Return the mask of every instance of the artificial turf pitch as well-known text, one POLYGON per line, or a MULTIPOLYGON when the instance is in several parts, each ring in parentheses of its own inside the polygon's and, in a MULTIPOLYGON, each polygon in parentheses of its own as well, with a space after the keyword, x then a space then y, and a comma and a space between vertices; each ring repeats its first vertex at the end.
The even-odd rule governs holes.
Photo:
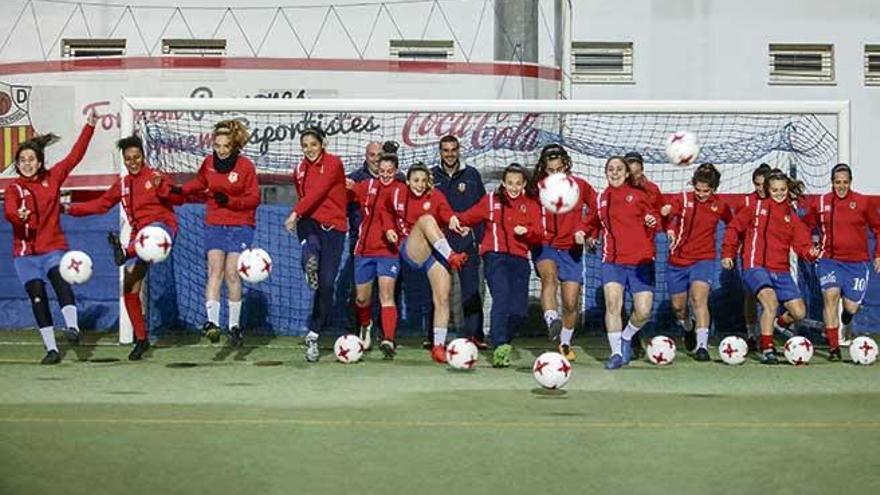
POLYGON ((35 364, 44 354, 35 333, 1 332, 0 337, 0 494, 371 494, 662 493, 729 494, 880 493, 880 367, 827 362, 821 349, 808 367, 763 366, 752 360, 736 368, 716 362, 699 364, 680 351, 673 365, 661 369, 642 361, 614 373, 601 369, 608 345, 600 338, 580 340, 572 379, 561 394, 539 390, 529 371, 533 358, 549 346, 535 339, 518 343, 519 358, 511 369, 492 369, 485 353, 474 372, 454 372, 431 362, 427 352, 408 341, 394 362, 383 361, 378 351, 367 354, 363 363, 342 366, 325 347, 320 364, 306 364, 297 338, 251 339, 242 351, 201 344, 194 339, 163 342, 140 363, 127 362, 128 347, 113 346, 113 335, 90 336, 88 345, 66 349, 64 363, 52 367, 35 364))

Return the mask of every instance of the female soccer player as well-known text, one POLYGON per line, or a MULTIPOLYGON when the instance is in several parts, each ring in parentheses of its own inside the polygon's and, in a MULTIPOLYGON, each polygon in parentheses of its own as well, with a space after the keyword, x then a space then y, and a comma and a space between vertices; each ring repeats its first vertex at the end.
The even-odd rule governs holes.
MULTIPOLYGON (((742 201, 733 202, 731 205, 734 217, 742 209, 750 206, 762 199, 766 198, 765 194, 764 183, 768 174, 770 173, 771 167, 766 163, 762 163, 753 171, 752 178, 752 182, 754 190, 750 193, 742 197, 742 201)), ((757 339, 760 334, 760 326, 758 322, 757 313, 756 301, 753 294, 748 294, 748 288, 745 287, 746 296, 743 307, 744 313, 744 320, 746 324, 746 331, 748 346, 750 351, 757 351, 759 347, 757 339)), ((743 263, 739 262, 738 266, 741 272, 743 263)))
POLYGON ((291 233, 295 232, 302 246, 302 264, 308 285, 315 292, 305 340, 306 348, 305 357, 308 362, 317 362, 319 358, 318 339, 321 331, 329 325, 334 304, 334 284, 343 251, 347 226, 347 204, 348 198, 343 164, 338 157, 326 151, 324 147, 325 132, 317 128, 307 128, 300 133, 300 142, 305 158, 294 168, 293 178, 299 199, 284 224, 291 233))
POLYGON ((206 192, 208 196, 205 217, 205 249, 207 254, 208 274, 205 292, 207 320, 203 326, 203 334, 212 342, 217 343, 220 338, 219 318, 221 285, 226 282, 229 315, 228 322, 228 346, 242 347, 244 334, 240 326, 242 285, 237 268, 240 253, 251 246, 254 237, 256 210, 260 202, 260 196, 255 167, 252 161, 241 153, 249 137, 249 132, 242 122, 235 120, 224 120, 215 124, 213 132, 213 153, 205 157, 195 178, 180 187, 172 186, 171 193, 187 195, 206 192))
POLYGON ((662 210, 669 240, 670 252, 666 275, 668 290, 677 321, 684 333, 686 350, 694 353, 696 361, 709 361, 708 342, 710 319, 708 300, 715 269, 715 251, 717 226, 719 222, 731 223, 732 217, 729 206, 714 194, 720 183, 721 174, 712 163, 704 163, 697 168, 691 180, 693 191, 674 196, 662 210), (694 313, 695 325, 688 325, 688 295, 694 313))
POLYGON ((79 343, 80 333, 74 295, 70 285, 61 278, 59 267, 61 258, 68 247, 60 222, 60 188, 68 176, 84 156, 95 129, 96 114, 91 112, 84 127, 69 154, 48 170, 44 164, 45 159, 44 148, 58 139, 54 134, 37 136, 20 144, 15 156, 15 165, 18 175, 4 191, 4 215, 12 225, 14 268, 31 301, 33 313, 47 353, 42 360, 41 364, 56 364, 62 360, 57 347, 45 283, 51 283, 58 299, 66 327, 65 336, 72 343, 79 343))
POLYGON ((570 175, 579 184, 580 196, 572 211, 561 214, 552 213, 542 208, 542 225, 544 232, 543 242, 532 250, 532 259, 541 280, 541 303, 550 339, 560 338, 559 352, 572 362, 576 356, 570 345, 578 315, 578 306, 583 279, 582 261, 583 246, 575 242, 575 232, 583 228, 584 208, 595 204, 596 191, 583 179, 572 175, 572 164, 569 155, 561 145, 549 144, 543 148, 528 188, 528 195, 533 198, 538 198, 538 183, 549 175, 559 173, 570 175), (557 291, 561 281, 563 314, 561 320, 557 310, 557 291))
POLYGON ((492 363, 494 367, 510 367, 511 339, 527 316, 529 280, 531 272, 529 264, 530 246, 543 242, 543 230, 541 224, 541 205, 523 193, 528 180, 526 170, 515 162, 504 170, 498 191, 486 194, 475 206, 451 218, 450 225, 451 230, 462 231, 461 225, 475 226, 485 221, 485 231, 480 250, 485 266, 486 278, 492 297, 491 320, 491 339, 494 350, 492 363))
POLYGON ((134 248, 137 233, 141 228, 152 225, 162 227, 172 238, 178 230, 178 223, 172 206, 181 202, 170 193, 171 183, 161 172, 149 167, 145 162, 142 140, 135 135, 118 140, 117 147, 122 154, 128 174, 115 183, 100 197, 88 202, 71 204, 66 209, 66 213, 75 216, 83 216, 106 213, 120 201, 131 228, 131 239, 127 247, 123 249, 118 235, 114 232, 109 233, 108 240, 113 250, 115 263, 120 267, 131 260, 125 270, 123 284, 124 304, 134 329, 135 339, 134 347, 128 356, 129 360, 140 360, 150 346, 147 327, 144 319, 140 296, 142 285, 150 264, 138 258, 134 248))
POLYGON ((587 220, 584 231, 577 234, 579 243, 586 237, 587 246, 594 246, 601 230, 602 240, 602 282, 606 309, 605 320, 607 336, 611 349, 611 354, 604 367, 612 371, 628 364, 632 357, 631 341, 651 316, 655 275, 654 263, 655 251, 654 239, 658 224, 659 213, 655 208, 655 197, 645 190, 632 185, 626 161, 621 157, 613 156, 606 161, 605 169, 608 186, 596 199, 597 207, 587 220), (625 290, 629 290, 633 300, 633 311, 625 329, 621 332, 622 320, 621 316, 625 290))
POLYGON ((755 294, 762 308, 760 344, 763 364, 777 364, 773 340, 774 321, 780 301, 787 311, 779 318, 779 323, 786 325, 803 319, 806 313, 805 305, 796 281, 789 272, 789 250, 794 250, 797 255, 811 261, 817 258, 820 249, 812 246, 808 229, 798 217, 792 202, 800 196, 803 185, 789 179, 780 169, 774 169, 768 175, 764 186, 767 197, 740 211, 727 227, 722 248, 722 266, 726 269, 733 269, 733 259, 741 245, 743 249, 744 281, 751 292, 755 294))
POLYGON ((381 322, 383 334, 379 347, 386 359, 393 359, 396 349, 395 337, 398 320, 398 314, 395 301, 395 285, 400 269, 400 264, 397 246, 386 238, 386 232, 394 228, 390 215, 382 213, 387 188, 396 182, 398 168, 397 145, 388 141, 383 147, 384 152, 378 156, 377 176, 356 183, 348 179, 347 184, 352 200, 360 206, 361 220, 358 227, 357 240, 354 248, 355 304, 355 313, 365 347, 369 348, 370 329, 372 325, 372 296, 373 284, 378 277, 381 322))
MULTIPOLYGON (((817 269, 824 300, 823 317, 825 324, 825 332, 829 345, 829 360, 840 360, 839 337, 840 322, 847 326, 858 311, 865 297, 870 275, 867 229, 873 230, 876 239, 880 239, 880 216, 875 208, 871 207, 869 198, 851 189, 852 171, 848 165, 843 163, 835 165, 831 172, 832 191, 815 198, 804 221, 811 229, 818 226, 821 234, 820 243, 821 252, 817 269), (843 298, 843 313, 837 317, 842 294, 843 298)), ((880 242, 878 242, 873 253, 873 271, 880 273, 880 242)))
POLYGON ((431 351, 432 358, 439 363, 446 363, 445 344, 450 313, 449 300, 451 285, 451 276, 446 264, 453 270, 460 270, 468 258, 465 253, 453 252, 439 224, 449 225, 453 212, 444 195, 433 188, 433 177, 429 168, 418 161, 407 170, 407 185, 396 183, 388 186, 385 213, 391 215, 394 227, 386 231, 386 238, 393 243, 401 242, 399 250, 401 260, 415 272, 422 271, 426 273, 431 287, 434 307, 433 322, 433 345, 431 351))

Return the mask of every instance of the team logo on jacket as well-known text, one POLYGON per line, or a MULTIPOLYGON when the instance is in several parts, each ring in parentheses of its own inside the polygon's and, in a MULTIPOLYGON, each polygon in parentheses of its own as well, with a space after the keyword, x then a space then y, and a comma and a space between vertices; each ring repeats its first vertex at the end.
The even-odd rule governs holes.
POLYGON ((783 218, 786 223, 790 223, 791 221, 791 216, 789 215, 785 215, 783 218))
POLYGON ((850 209, 855 210, 857 206, 856 202, 855 201, 851 201, 849 205, 850 207, 850 209))
POLYGON ((228 179, 230 183, 236 183, 239 177, 237 173, 235 172, 230 172, 228 176, 228 179))
POLYGON ((430 210, 431 206, 431 202, 429 201, 425 201, 423 204, 423 210, 427 211, 430 210))
POLYGON ((466 183, 462 182, 460 182, 457 187, 459 192, 462 193, 464 193, 466 189, 466 183))
POLYGON ((48 181, 44 179, 41 182, 42 187, 47 188, 48 186, 48 181))
POLYGON ((632 203, 633 199, 633 196, 630 194, 629 194, 625 197, 625 201, 628 203, 632 203))
POLYGON ((519 208, 522 213, 526 213, 527 212, 527 208, 525 204, 521 204, 519 208))
POLYGON ((717 213, 718 209, 718 205, 715 203, 713 203, 710 208, 711 208, 712 211, 717 213))
POLYGON ((144 184, 144 188, 145 190, 149 190, 152 189, 152 182, 148 180, 144 184))

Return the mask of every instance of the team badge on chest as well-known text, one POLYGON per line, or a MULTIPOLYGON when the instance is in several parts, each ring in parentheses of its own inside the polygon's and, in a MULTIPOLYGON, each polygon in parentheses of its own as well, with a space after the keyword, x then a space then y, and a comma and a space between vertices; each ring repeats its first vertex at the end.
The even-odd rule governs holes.
POLYGON ((457 187, 459 193, 464 193, 466 189, 466 183, 462 182, 460 182, 457 187))
POLYGON ((783 218, 786 223, 790 223, 791 221, 791 216, 789 215, 785 215, 783 218))
POLYGON ((429 201, 425 201, 423 204, 423 210, 427 211, 430 210, 431 206, 431 202, 429 201))
POLYGON ((633 199, 633 196, 630 194, 629 194, 625 197, 625 201, 628 203, 632 203, 633 199))
POLYGON ((715 203, 714 202, 711 206, 711 211, 716 212, 717 214, 718 209, 718 205, 715 203))
POLYGON ((851 201, 849 205, 849 206, 851 210, 855 210, 857 207, 857 205, 855 201, 851 201))
POLYGON ((236 183, 239 177, 239 175, 235 172, 230 172, 228 175, 228 179, 230 183, 236 183))
POLYGON ((148 180, 144 184, 144 189, 148 191, 152 189, 152 182, 148 180))
POLYGON ((525 204, 521 204, 519 208, 522 214, 523 212, 523 214, 527 213, 527 208, 525 204))

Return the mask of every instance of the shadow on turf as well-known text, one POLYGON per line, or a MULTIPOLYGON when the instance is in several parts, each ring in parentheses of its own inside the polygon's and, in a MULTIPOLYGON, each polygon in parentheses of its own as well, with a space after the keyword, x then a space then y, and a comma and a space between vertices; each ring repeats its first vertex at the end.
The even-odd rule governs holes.
POLYGON ((530 392, 538 398, 541 399, 567 399, 567 391, 562 389, 547 389, 540 387, 534 387, 530 392))

